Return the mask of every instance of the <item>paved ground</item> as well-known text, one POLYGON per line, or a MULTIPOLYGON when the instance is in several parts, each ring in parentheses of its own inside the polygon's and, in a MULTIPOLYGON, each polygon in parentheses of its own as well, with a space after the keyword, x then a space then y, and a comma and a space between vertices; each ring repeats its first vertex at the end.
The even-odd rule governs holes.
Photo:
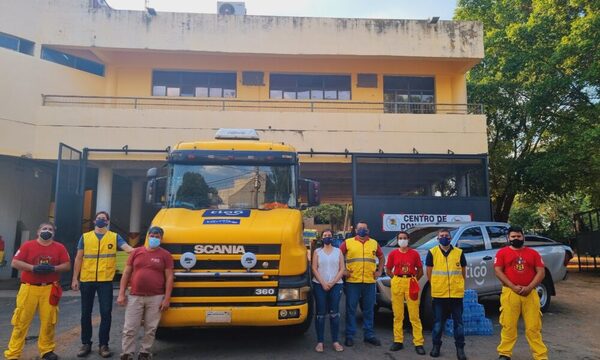
MULTIPOLYGON (((316 340, 313 329, 302 337, 289 337, 276 330, 250 329, 190 330, 174 332, 168 340, 157 341, 155 345, 155 357, 166 359, 193 359, 200 358, 223 359, 275 359, 285 357, 289 359, 312 359, 321 357, 347 359, 381 358, 388 359, 429 359, 415 355, 412 345, 397 353, 387 351, 392 339, 392 312, 382 309, 375 319, 377 335, 383 340, 383 347, 375 347, 358 342, 353 348, 348 348, 342 353, 336 353, 327 345, 325 354, 316 354, 313 349, 316 340)), ((544 314, 543 338, 550 350, 550 359, 600 359, 600 347, 597 340, 600 327, 600 274, 586 273, 571 273, 568 280, 558 284, 558 295, 552 299, 551 312, 544 314)), ((62 359, 77 359, 74 355, 79 345, 79 300, 76 293, 68 292, 61 303, 60 322, 57 329, 58 353, 62 359)), ((494 336, 468 336, 466 350, 470 359, 497 359, 495 348, 499 340, 498 311, 498 297, 480 300, 486 306, 486 316, 494 321, 494 336)), ((0 346, 5 347, 10 335, 10 319, 14 304, 14 292, 0 290, 0 346)), ((111 335, 111 347, 118 352, 120 348, 120 332, 123 321, 124 310, 115 305, 111 335)), ((37 319, 30 329, 31 338, 27 342, 27 347, 23 359, 36 359, 37 319)), ((525 338, 520 336, 513 359, 522 360, 531 358, 525 338)), ((441 359, 455 359, 452 338, 445 338, 441 359)), ((430 349, 431 334, 425 331, 426 349, 430 349)), ((88 359, 101 359, 94 352, 88 359)), ((407 329, 407 341, 411 337, 407 329)))

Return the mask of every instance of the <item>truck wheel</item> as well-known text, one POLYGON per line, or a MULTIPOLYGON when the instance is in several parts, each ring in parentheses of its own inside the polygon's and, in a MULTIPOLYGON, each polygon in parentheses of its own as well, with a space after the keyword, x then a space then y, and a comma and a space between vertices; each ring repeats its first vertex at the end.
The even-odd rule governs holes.
POLYGON ((432 301, 430 289, 429 285, 425 285, 421 293, 420 310, 420 318, 422 325, 424 329, 431 329, 433 325, 433 318, 432 301))
POLYGON ((542 312, 546 312, 550 308, 551 300, 550 288, 548 285, 547 279, 543 279, 545 280, 536 287, 536 290, 540 298, 540 304, 541 310, 542 312))

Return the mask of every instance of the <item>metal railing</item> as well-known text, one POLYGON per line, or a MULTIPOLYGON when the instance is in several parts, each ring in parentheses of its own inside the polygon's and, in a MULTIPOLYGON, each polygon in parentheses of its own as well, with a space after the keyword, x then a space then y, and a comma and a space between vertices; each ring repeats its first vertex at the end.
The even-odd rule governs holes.
POLYGON ((147 109, 176 109, 199 110, 228 111, 278 111, 313 112, 348 112, 381 113, 432 114, 483 114, 483 104, 412 103, 404 102, 377 102, 306 100, 243 100, 227 98, 212 98, 134 97, 93 96, 63 95, 48 95, 42 94, 42 106, 93 107, 146 110, 147 109))

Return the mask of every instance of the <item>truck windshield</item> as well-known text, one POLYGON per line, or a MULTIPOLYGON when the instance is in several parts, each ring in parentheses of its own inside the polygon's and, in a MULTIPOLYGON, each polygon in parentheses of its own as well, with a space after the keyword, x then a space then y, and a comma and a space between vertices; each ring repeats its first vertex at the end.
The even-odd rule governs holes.
POLYGON ((257 165, 198 165, 172 164, 171 169, 167 206, 192 209, 256 209, 295 208, 297 204, 297 195, 294 165, 261 166, 257 165))

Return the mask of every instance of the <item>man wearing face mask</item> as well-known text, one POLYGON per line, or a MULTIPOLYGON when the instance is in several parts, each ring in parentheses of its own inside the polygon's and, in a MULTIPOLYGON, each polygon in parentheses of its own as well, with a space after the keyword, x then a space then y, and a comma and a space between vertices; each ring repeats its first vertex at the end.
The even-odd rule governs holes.
POLYGON ((83 234, 78 243, 71 288, 75 291, 81 290, 81 304, 82 308, 81 321, 81 337, 82 345, 76 356, 85 358, 91 351, 92 324, 91 317, 95 296, 97 292, 101 319, 99 333, 99 355, 105 358, 113 356, 108 346, 110 329, 112 318, 111 318, 113 298, 113 290, 112 283, 116 270, 116 253, 117 247, 129 253, 134 249, 127 244, 123 238, 114 232, 108 230, 110 218, 108 212, 100 211, 95 215, 94 230, 83 234))
POLYGON ((430 357, 439 357, 442 343, 442 333, 447 319, 452 316, 454 328, 454 337, 458 360, 467 360, 464 350, 465 343, 463 321, 463 303, 466 273, 466 259, 461 249, 452 246, 450 232, 446 229, 440 229, 437 234, 439 245, 429 250, 426 258, 427 274, 430 284, 434 319, 432 331, 433 348, 430 353, 430 357))
POLYGON ((548 360, 547 348, 543 342, 541 333, 542 323, 539 297, 536 288, 545 277, 545 266, 539 253, 533 249, 524 246, 524 235, 522 229, 518 227, 510 227, 507 235, 510 246, 502 248, 497 252, 494 264, 496 275, 503 285, 500 301, 501 305, 500 323, 502 327, 500 344, 497 348, 499 359, 510 360, 514 346, 517 340, 517 328, 519 317, 523 317, 526 338, 532 351, 534 360, 548 360))
POLYGON ((423 275, 422 263, 418 252, 413 249, 409 248, 409 234, 404 231, 400 231, 397 238, 399 248, 394 250, 389 253, 386 265, 387 272, 391 278, 392 305, 394 316, 393 328, 394 332, 394 342, 390 348, 390 351, 397 351, 403 349, 403 339, 404 303, 406 301, 413 334, 413 343, 415 347, 415 351, 420 355, 425 355, 425 351, 423 347, 424 341, 422 333, 422 327, 419 315, 419 304, 418 293, 416 299, 412 299, 410 295, 410 286, 411 282, 418 281, 423 275))
POLYGON ((153 344, 157 327, 161 317, 161 312, 169 309, 171 293, 173 286, 173 262, 170 252, 160 247, 164 233, 162 228, 153 225, 148 232, 148 240, 145 246, 135 249, 128 258, 127 265, 121 278, 120 289, 117 303, 122 306, 126 305, 125 319, 123 331, 121 360, 132 360, 136 347, 135 341, 139 328, 143 325, 144 333, 140 346, 138 360, 151 359, 151 348, 153 344), (126 298, 126 290, 129 283, 131 287, 129 295, 126 298))
POLYGON ((63 245, 53 240, 55 231, 54 225, 50 223, 42 223, 37 232, 38 237, 23 244, 12 259, 12 267, 21 271, 21 284, 17 296, 15 310, 11 322, 14 327, 11 336, 7 349, 4 353, 5 359, 19 359, 25 344, 25 340, 31 322, 37 310, 39 310, 40 330, 38 341, 38 347, 41 359, 46 360, 54 360, 59 359, 54 352, 56 345, 54 337, 58 313, 58 299, 52 300, 53 293, 60 291, 52 288, 59 288, 58 282, 60 278, 59 272, 68 272, 71 268, 68 252, 63 245))
POLYGON ((353 338, 356 332, 356 311, 359 301, 361 301, 363 317, 363 342, 378 346, 382 345, 380 341, 375 335, 374 328, 374 309, 376 297, 376 279, 382 275, 385 259, 383 253, 377 241, 368 236, 369 232, 366 222, 360 221, 356 226, 356 237, 345 240, 340 246, 341 252, 345 255, 347 275, 345 286, 346 300, 346 336, 345 345, 349 347, 354 345, 353 338), (377 258, 380 262, 376 266, 377 258))

